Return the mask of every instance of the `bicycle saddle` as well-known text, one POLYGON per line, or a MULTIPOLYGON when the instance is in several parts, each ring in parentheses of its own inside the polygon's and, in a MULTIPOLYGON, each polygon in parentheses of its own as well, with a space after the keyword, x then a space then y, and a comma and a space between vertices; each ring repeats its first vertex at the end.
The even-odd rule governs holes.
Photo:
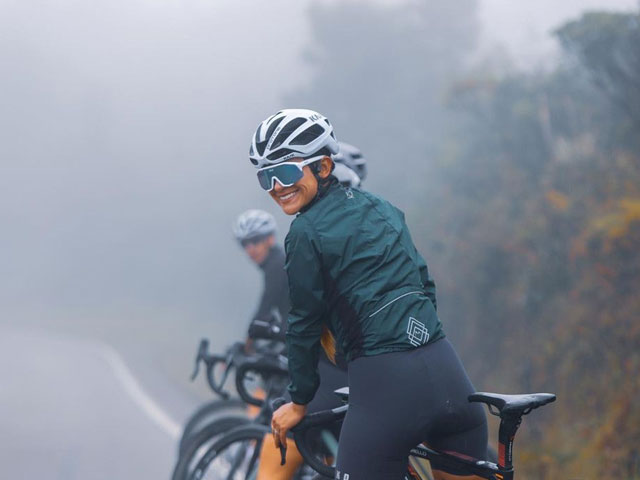
POLYGON ((482 392, 477 392, 468 396, 469 402, 480 402, 488 404, 491 411, 491 406, 495 407, 499 413, 518 413, 524 416, 534 409, 552 402, 556 400, 556 395, 549 393, 542 393, 522 394, 510 395, 482 392))

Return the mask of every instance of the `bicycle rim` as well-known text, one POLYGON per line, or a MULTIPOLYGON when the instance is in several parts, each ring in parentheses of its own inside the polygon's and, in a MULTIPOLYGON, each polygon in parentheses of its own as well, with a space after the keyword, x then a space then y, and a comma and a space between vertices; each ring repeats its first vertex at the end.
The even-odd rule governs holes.
POLYGON ((193 469, 197 462, 213 444, 225 434, 242 425, 246 424, 248 420, 241 417, 230 417, 223 418, 208 425, 195 435, 186 446, 183 454, 179 456, 172 475, 172 480, 186 480, 193 469))
POLYGON ((187 444, 194 436, 206 426, 211 423, 225 417, 232 416, 246 415, 246 405, 239 400, 234 399, 228 400, 217 400, 203 405, 197 409, 187 422, 184 427, 179 445, 179 454, 182 454, 186 450, 187 444))
POLYGON ((255 480, 257 473, 259 456, 263 438, 268 431, 268 427, 256 425, 238 427, 225 435, 213 444, 202 457, 189 475, 188 480, 255 480))

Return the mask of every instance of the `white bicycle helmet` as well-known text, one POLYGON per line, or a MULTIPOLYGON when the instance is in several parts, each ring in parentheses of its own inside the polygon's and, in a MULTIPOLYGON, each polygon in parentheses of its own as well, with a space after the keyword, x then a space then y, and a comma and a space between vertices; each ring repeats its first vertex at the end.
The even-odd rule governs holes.
POLYGON ((335 162, 335 167, 332 174, 341 184, 347 187, 359 187, 361 183, 361 179, 356 173, 356 172, 342 163, 335 162))
POLYGON ((253 239, 258 239, 276 233, 276 223, 274 217, 267 212, 255 209, 251 209, 244 212, 238 217, 233 228, 234 235, 239 242, 242 242, 253 239))
POLYGON ((257 169, 283 162, 298 157, 305 158, 325 151, 328 156, 338 153, 339 149, 332 126, 326 117, 312 110, 300 109, 286 109, 278 112, 262 122, 258 127, 252 139, 249 155, 250 160, 257 169))
POLYGON ((339 152, 332 157, 336 164, 344 164, 357 174, 361 181, 364 181, 367 175, 367 163, 361 151, 356 147, 350 144, 343 142, 339 142, 339 152))

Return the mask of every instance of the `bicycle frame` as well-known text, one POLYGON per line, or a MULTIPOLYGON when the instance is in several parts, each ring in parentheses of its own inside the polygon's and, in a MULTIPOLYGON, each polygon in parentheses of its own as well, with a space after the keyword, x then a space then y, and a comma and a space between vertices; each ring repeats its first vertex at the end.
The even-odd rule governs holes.
POLYGON ((437 451, 430 448, 425 445, 420 445, 410 450, 410 456, 416 458, 425 459, 430 461, 437 460, 440 465, 454 468, 465 471, 465 475, 474 475, 491 480, 504 480, 513 478, 513 470, 511 470, 511 476, 504 476, 507 472, 501 470, 499 466, 494 463, 482 460, 466 460, 457 456, 437 451))
POLYGON ((423 444, 418 446, 411 450, 410 455, 414 457, 426 459, 430 461, 437 460, 438 464, 463 470, 467 473, 491 480, 513 480, 514 476, 513 462, 513 443, 517 430, 522 422, 522 414, 512 414, 505 413, 497 415, 501 417, 499 432, 499 439, 498 464, 483 460, 467 460, 458 456, 445 453, 434 450, 423 444))

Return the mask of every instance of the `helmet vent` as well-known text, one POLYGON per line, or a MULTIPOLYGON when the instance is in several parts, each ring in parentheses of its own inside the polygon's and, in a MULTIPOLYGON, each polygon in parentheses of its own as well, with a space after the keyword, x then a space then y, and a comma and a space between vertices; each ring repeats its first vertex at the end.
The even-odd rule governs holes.
POLYGON ((292 145, 306 145, 312 142, 324 133, 324 129, 318 124, 314 124, 305 130, 293 139, 290 143, 292 145))
POLYGON ((269 127, 266 134, 266 140, 268 141, 271 137, 273 133, 285 117, 283 116, 273 122, 269 127))
POLYGON ((256 142, 256 147, 259 155, 263 155, 267 144, 267 141, 262 141, 264 142, 256 142))
POLYGON ((306 122, 306 119, 298 117, 293 120, 283 127, 281 132, 278 135, 271 146, 271 149, 275 149, 282 145, 289 136, 299 127, 306 122))

